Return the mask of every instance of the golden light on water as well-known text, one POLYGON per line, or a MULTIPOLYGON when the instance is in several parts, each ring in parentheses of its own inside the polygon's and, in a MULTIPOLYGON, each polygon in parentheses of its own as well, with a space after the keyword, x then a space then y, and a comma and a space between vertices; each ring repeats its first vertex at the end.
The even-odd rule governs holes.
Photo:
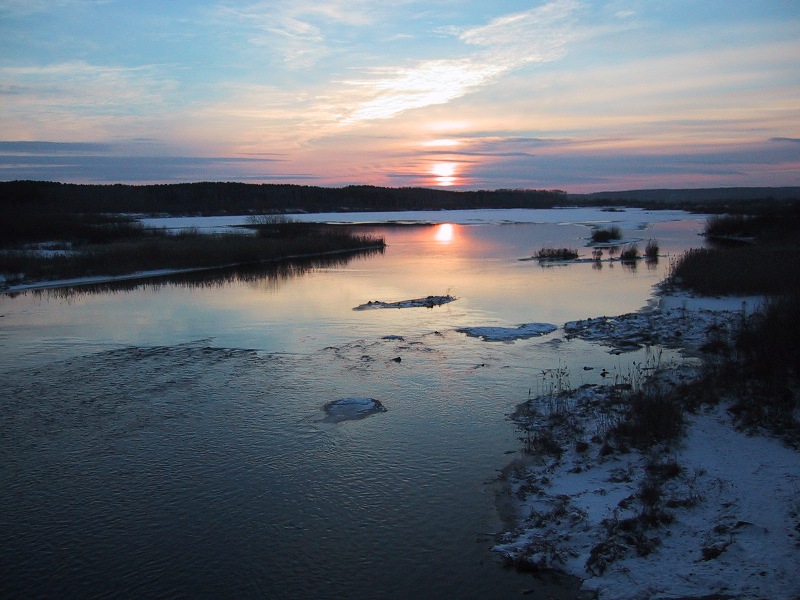
POLYGON ((434 239, 438 242, 447 244, 452 242, 454 238, 454 229, 453 224, 447 223, 437 225, 435 231, 434 235, 434 239))

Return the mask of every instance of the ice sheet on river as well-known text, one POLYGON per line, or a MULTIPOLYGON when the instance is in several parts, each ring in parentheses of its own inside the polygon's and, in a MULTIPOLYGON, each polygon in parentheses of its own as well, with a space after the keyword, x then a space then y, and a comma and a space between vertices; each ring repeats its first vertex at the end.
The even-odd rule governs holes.
POLYGON ((505 341, 509 342, 519 339, 525 339, 545 335, 556 330, 557 326, 546 323, 535 323, 530 323, 522 324, 517 327, 499 327, 493 326, 471 327, 459 328, 457 331, 471 337, 479 337, 487 341, 505 341))
POLYGON ((431 308, 454 301, 456 298, 450 295, 440 296, 432 296, 421 298, 394 302, 374 301, 370 301, 364 304, 357 306, 352 310, 364 310, 386 308, 411 308, 420 307, 431 308))

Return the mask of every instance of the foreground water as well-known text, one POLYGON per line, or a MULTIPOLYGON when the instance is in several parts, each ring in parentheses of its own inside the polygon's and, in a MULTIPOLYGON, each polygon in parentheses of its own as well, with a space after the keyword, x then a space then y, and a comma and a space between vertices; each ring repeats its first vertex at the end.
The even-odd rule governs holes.
POLYGON ((130 284, 127 289, 32 293, 0 298, 0 372, 3 378, 0 460, 0 588, 5 596, 112 597, 118 596, 328 598, 513 597, 527 590, 562 598, 575 596, 572 582, 549 584, 502 569, 489 550, 503 525, 498 517, 491 483, 519 447, 518 434, 506 416, 519 401, 556 383, 557 374, 568 373, 572 385, 601 381, 602 370, 624 378, 634 361, 647 361, 645 351, 616 357, 601 346, 563 338, 563 332, 507 344, 466 337, 460 327, 546 322, 560 326, 568 320, 641 309, 667 268, 670 256, 699 243, 700 220, 687 217, 626 234, 659 240, 664 256, 657 265, 624 268, 619 263, 581 264, 548 268, 518 260, 543 247, 582 246, 588 228, 573 224, 508 224, 373 228, 388 239, 385 253, 302 268, 201 282, 130 284), (388 410, 361 420, 325 423, 324 403, 348 396, 377 398, 388 410), (458 300, 436 308, 352 311, 369 300, 395 301, 448 292, 458 300))

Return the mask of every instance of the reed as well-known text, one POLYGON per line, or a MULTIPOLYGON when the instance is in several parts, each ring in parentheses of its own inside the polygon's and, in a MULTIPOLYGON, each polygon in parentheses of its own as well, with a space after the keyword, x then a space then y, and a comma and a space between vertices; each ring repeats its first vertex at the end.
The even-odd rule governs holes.
POLYGON ((619 227, 615 225, 608 228, 598 228, 593 230, 591 236, 591 241, 594 243, 607 243, 613 241, 622 239, 622 233, 619 227))
POLYGON ((344 251, 365 249, 385 245, 382 238, 352 234, 346 231, 328 231, 296 237, 273 237, 242 234, 201 234, 192 231, 175 234, 161 232, 138 239, 130 239, 102 244, 83 244, 70 253, 43 253, 37 249, 0 252, 0 272, 6 273, 6 280, 31 282, 97 276, 115 276, 147 271, 200 269, 265 262, 300 256, 312 256, 344 251))

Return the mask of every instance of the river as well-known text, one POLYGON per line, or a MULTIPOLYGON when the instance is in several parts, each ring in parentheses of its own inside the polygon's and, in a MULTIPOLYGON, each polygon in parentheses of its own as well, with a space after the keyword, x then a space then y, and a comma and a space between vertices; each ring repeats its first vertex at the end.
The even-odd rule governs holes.
POLYGON ((471 211, 439 216, 435 225, 370 224, 362 230, 385 236, 388 247, 381 252, 243 274, 49 290, 0 296, 0 434, 0 590, 4 597, 512 598, 530 590, 556 598, 575 598, 575 582, 548 582, 504 569, 490 549, 503 526, 496 509, 494 480, 520 447, 519 433, 507 417, 517 403, 553 384, 553 373, 567 374, 571 385, 601 382, 601 371, 623 374, 645 351, 618 356, 596 344, 564 339, 562 331, 505 344, 466 336, 458 328, 548 323, 635 311, 646 305, 674 255, 700 244, 703 220, 692 215, 628 210, 621 213, 592 212, 535 223, 480 218, 471 211), (663 255, 657 264, 584 263, 542 268, 537 261, 520 261, 543 247, 573 246, 587 256, 588 222, 620 221, 626 237, 658 240, 663 255), (324 403, 347 397, 377 398, 387 410, 363 419, 336 423, 325 422, 324 403), (368 300, 396 301, 446 293, 457 299, 439 307, 353 311, 368 300))

